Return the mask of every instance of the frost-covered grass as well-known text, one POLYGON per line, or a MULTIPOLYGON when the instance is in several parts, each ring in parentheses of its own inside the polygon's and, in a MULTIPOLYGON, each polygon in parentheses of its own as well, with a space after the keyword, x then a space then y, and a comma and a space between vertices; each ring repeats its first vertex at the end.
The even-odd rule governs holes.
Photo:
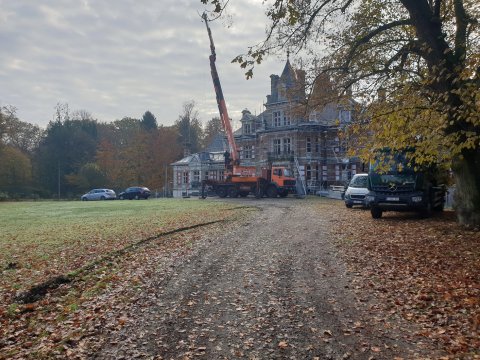
POLYGON ((148 200, 100 201, 90 202, 68 201, 23 202, 0 203, 0 270, 3 274, 0 289, 10 288, 23 289, 47 277, 71 271, 105 254, 145 238, 178 228, 219 219, 223 216, 226 208, 231 206, 220 203, 196 199, 152 199, 148 200))

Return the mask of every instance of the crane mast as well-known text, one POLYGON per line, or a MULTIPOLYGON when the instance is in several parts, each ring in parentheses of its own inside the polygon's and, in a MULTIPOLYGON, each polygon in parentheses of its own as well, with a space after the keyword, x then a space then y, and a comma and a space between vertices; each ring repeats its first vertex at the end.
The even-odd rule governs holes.
POLYGON ((258 199, 266 194, 269 197, 275 197, 279 196, 284 197, 290 192, 295 192, 295 180, 285 168, 280 166, 271 166, 261 169, 262 174, 257 175, 256 166, 240 166, 238 149, 236 145, 224 97, 215 63, 216 59, 216 52, 210 27, 209 27, 206 13, 203 13, 202 17, 205 22, 210 42, 211 55, 209 57, 212 78, 216 95, 216 99, 222 124, 227 136, 228 143, 230 150, 230 159, 225 159, 226 170, 224 179, 220 180, 214 179, 206 179, 202 181, 202 198, 206 198, 206 187, 210 186, 216 194, 222 198, 228 196, 232 198, 239 196, 245 197, 252 192, 258 199))
POLYGON ((237 147, 234 139, 233 132, 224 97, 218 73, 216 67, 215 63, 216 59, 216 55, 215 48, 212 35, 211 30, 208 24, 208 21, 206 13, 203 13, 202 17, 206 25, 207 30, 210 42, 211 55, 209 57, 210 62, 211 74, 213 82, 216 95, 216 99, 220 115, 221 122, 226 133, 230 152, 231 159, 235 167, 239 162, 239 156, 237 147))

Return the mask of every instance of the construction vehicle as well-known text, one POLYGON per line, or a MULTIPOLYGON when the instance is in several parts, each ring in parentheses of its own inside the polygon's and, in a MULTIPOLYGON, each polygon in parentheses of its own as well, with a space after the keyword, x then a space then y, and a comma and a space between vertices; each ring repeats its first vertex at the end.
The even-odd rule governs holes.
POLYGON ((226 134, 229 150, 224 153, 225 163, 224 180, 216 180, 210 179, 202 181, 202 198, 206 198, 206 191, 207 187, 214 191, 219 197, 235 197, 240 196, 244 197, 251 193, 258 198, 265 195, 269 197, 285 197, 290 193, 294 193, 296 188, 296 181, 289 169, 279 166, 268 166, 257 170, 257 166, 240 166, 239 153, 235 140, 223 93, 215 63, 216 59, 216 53, 211 30, 209 26, 206 12, 202 16, 206 26, 210 43, 211 54, 209 57, 211 74, 215 91, 217 104, 223 128, 226 134))

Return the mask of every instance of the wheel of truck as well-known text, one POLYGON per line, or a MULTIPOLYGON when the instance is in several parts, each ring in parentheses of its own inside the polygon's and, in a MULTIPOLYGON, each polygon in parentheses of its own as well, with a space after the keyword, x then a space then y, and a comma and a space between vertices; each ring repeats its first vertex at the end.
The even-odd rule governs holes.
POLYGON ((284 198, 288 196, 288 191, 286 190, 284 190, 280 192, 279 195, 281 198, 284 198))
POLYGON ((372 207, 371 210, 371 212, 372 218, 377 219, 381 218, 382 216, 382 210, 380 208, 376 207, 372 207))
POLYGON ((272 198, 276 198, 278 194, 277 188, 273 185, 271 185, 267 188, 266 193, 267 197, 272 198))
POLYGON ((228 196, 231 198, 236 198, 238 195, 238 191, 236 187, 230 187, 228 190, 228 196))
POLYGON ((248 192, 244 191, 240 191, 242 192, 239 192, 240 197, 241 197, 243 198, 248 196, 248 192))
POLYGON ((216 192, 219 197, 224 198, 227 196, 227 189, 224 187, 221 187, 217 188, 216 192))
POLYGON ((354 206, 351 204, 346 204, 348 203, 345 204, 347 208, 351 208, 354 206))
POLYGON ((264 193, 263 189, 261 187, 257 187, 259 188, 256 188, 254 194, 255 192, 255 198, 260 199, 263 197, 264 193))
POLYGON ((445 204, 443 201, 432 209, 437 212, 443 212, 444 210, 445 204))

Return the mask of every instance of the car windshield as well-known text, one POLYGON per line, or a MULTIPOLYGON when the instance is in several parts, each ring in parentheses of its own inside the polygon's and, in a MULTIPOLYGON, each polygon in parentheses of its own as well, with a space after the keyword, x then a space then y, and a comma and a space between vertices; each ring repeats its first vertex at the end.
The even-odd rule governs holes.
POLYGON ((367 176, 355 176, 351 181, 349 185, 350 187, 359 188, 366 188, 367 186, 367 176))
POLYGON ((371 179, 372 185, 386 185, 391 184, 402 185, 415 184, 416 175, 412 173, 397 173, 395 174, 375 174, 371 175, 371 179))

